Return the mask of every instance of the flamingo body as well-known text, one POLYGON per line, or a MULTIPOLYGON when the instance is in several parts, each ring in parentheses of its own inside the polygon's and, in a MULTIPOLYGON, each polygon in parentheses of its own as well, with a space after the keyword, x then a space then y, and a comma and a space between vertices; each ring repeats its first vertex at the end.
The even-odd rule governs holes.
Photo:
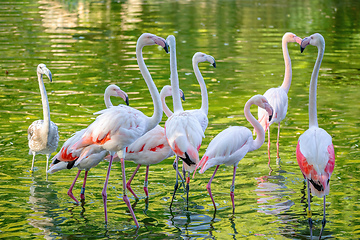
POLYGON ((335 160, 334 149, 331 136, 327 133, 324 129, 316 127, 311 127, 300 136, 297 147, 296 151, 297 159, 299 166, 306 179, 309 179, 310 183, 311 191, 315 196, 322 197, 329 194, 330 183, 329 182, 331 176, 334 169, 335 160))

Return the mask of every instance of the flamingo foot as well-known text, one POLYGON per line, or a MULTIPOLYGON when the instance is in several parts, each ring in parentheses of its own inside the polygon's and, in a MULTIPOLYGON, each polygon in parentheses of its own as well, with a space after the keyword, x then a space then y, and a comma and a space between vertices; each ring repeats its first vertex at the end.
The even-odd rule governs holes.
POLYGON ((79 202, 73 194, 71 189, 69 189, 67 193, 69 197, 73 199, 76 203, 77 204, 79 204, 79 202))
POLYGON ((127 206, 130 212, 137 227, 138 229, 139 227, 139 225, 133 210, 131 206, 130 202, 127 195, 123 195, 123 199, 127 206))
POLYGON ((322 221, 322 227, 320 232, 319 239, 320 240, 325 226, 326 225, 326 221, 325 216, 322 221))
POLYGON ((106 225, 108 220, 107 213, 107 196, 106 189, 104 190, 103 188, 102 194, 104 206, 105 223, 106 225))

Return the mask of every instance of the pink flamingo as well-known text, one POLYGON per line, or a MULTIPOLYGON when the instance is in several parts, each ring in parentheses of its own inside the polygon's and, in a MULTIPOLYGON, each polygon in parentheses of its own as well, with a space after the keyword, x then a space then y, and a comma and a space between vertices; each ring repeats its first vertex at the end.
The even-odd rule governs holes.
POLYGON ((334 147, 332 141, 332 137, 323 129, 318 127, 316 102, 317 80, 320 67, 324 53, 325 47, 325 41, 322 35, 318 33, 316 33, 303 39, 301 45, 301 53, 309 43, 310 44, 318 48, 318 55, 311 77, 309 93, 309 129, 304 132, 299 138, 296 151, 297 160, 304 177, 307 181, 308 191, 308 214, 311 238, 312 238, 312 224, 310 202, 310 188, 313 195, 320 197, 323 197, 323 206, 324 204, 322 226, 319 237, 320 240, 326 221, 325 217, 326 201, 326 197, 329 193, 330 186, 329 184, 330 178, 334 169, 335 159, 334 147))
POLYGON ((35 154, 45 154, 47 159, 46 166, 46 171, 48 168, 48 164, 50 156, 57 148, 59 139, 58 128, 55 123, 50 120, 50 111, 49 104, 46 91, 43 80, 43 74, 45 74, 49 79, 52 83, 52 76, 51 71, 47 68, 45 64, 39 64, 37 68, 37 72, 38 80, 41 96, 43 109, 43 120, 36 120, 29 126, 28 131, 28 144, 30 149, 28 153, 33 155, 32 164, 30 172, 33 172, 35 159, 35 154))
POLYGON ((71 149, 75 149, 94 144, 100 145, 109 152, 111 156, 102 194, 104 203, 105 221, 107 224, 107 195, 106 191, 107 187, 114 155, 117 153, 120 157, 122 171, 123 189, 123 199, 129 210, 137 227, 139 227, 139 225, 126 193, 126 181, 124 160, 126 151, 126 147, 133 143, 140 137, 153 128, 161 121, 162 115, 162 107, 159 93, 145 64, 142 54, 143 47, 156 44, 162 47, 167 51, 167 44, 165 39, 149 33, 144 33, 138 39, 136 47, 136 51, 137 61, 141 72, 148 87, 153 100, 154 110, 152 117, 148 117, 139 110, 123 105, 116 106, 97 112, 100 114, 92 124, 87 129, 82 138, 71 149))
POLYGON ((291 61, 288 50, 287 46, 289 42, 296 42, 301 45, 301 38, 292 33, 288 32, 284 34, 282 41, 282 46, 285 65, 285 73, 283 82, 281 86, 276 88, 271 88, 266 91, 263 96, 267 98, 274 111, 273 117, 271 121, 268 121, 269 117, 266 111, 261 108, 258 108, 258 120, 263 127, 265 131, 268 131, 268 159, 269 157, 268 166, 270 168, 270 126, 273 122, 278 124, 277 142, 277 161, 280 161, 279 150, 280 123, 286 116, 288 105, 288 93, 290 88, 292 77, 291 61))
POLYGON ((245 116, 254 128, 257 135, 256 139, 254 141, 253 139, 252 133, 248 128, 240 126, 233 126, 226 129, 219 133, 210 143, 205 153, 200 162, 196 165, 195 173, 197 168, 201 167, 199 172, 203 173, 208 169, 214 166, 216 166, 215 170, 206 187, 214 206, 216 213, 216 205, 211 192, 211 183, 218 169, 221 164, 229 165, 233 165, 233 177, 232 184, 230 188, 230 195, 232 200, 233 214, 235 211, 234 196, 235 182, 235 177, 238 163, 247 153, 255 150, 261 147, 265 140, 265 133, 261 125, 254 117, 251 113, 250 110, 251 105, 255 104, 261 108, 265 109, 269 117, 270 122, 274 111, 265 97, 261 95, 255 95, 246 102, 244 109, 245 116))
MULTIPOLYGON (((71 146, 81 139, 82 135, 85 133, 86 129, 84 129, 77 132, 70 138, 64 143, 60 151, 54 156, 50 165, 48 172, 52 174, 58 171, 65 169, 70 169, 74 167, 78 167, 78 172, 72 184, 67 193, 78 205, 79 202, 73 194, 72 190, 82 170, 85 170, 85 174, 80 196, 81 200, 85 200, 85 188, 88 172, 92 168, 98 165, 99 162, 103 160, 108 151, 104 149, 100 146, 95 144, 73 151, 70 150, 71 146)), ((128 97, 126 93, 119 88, 118 86, 114 85, 110 85, 105 89, 104 100, 105 104, 108 109, 114 105, 111 102, 110 96, 115 96, 123 98, 127 105, 129 105, 128 97)))
MULTIPOLYGON (((146 166, 146 171, 144 185, 143 189, 148 199, 148 179, 149 167, 150 165, 159 163, 164 160, 174 155, 174 153, 167 142, 165 135, 164 128, 158 125, 138 139, 133 143, 126 148, 125 161, 132 161, 137 164, 138 164, 136 169, 128 181, 126 185, 127 189, 132 193, 136 200, 140 199, 131 188, 131 183, 142 164, 146 166)), ((172 91, 171 86, 167 85, 161 89, 160 96, 164 112, 168 117, 172 115, 171 111, 166 104, 165 98, 172 95, 172 91)), ((180 95, 183 100, 185 100, 184 94, 180 88, 180 95)), ((120 161, 117 155, 114 156, 114 161, 120 161)))
MULTIPOLYGON (((196 165, 199 160, 198 150, 200 147, 204 133, 198 119, 193 114, 188 111, 184 111, 181 102, 180 97, 177 93, 179 92, 179 85, 176 60, 176 44, 174 35, 170 35, 166 40, 170 48, 170 57, 171 81, 174 111, 173 115, 169 117, 165 123, 165 134, 169 145, 176 155, 175 165, 176 173, 176 182, 174 187, 174 191, 170 205, 170 210, 172 205, 175 194, 178 187, 178 176, 180 176, 178 169, 178 161, 179 157, 188 165, 196 165)), ((186 190, 188 197, 188 186, 186 190)))

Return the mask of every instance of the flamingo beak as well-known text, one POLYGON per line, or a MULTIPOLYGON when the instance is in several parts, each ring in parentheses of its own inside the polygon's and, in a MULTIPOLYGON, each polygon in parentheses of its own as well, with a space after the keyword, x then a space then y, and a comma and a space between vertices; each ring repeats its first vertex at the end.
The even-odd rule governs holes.
POLYGON ((125 101, 127 105, 128 107, 129 105, 129 101, 128 96, 126 96, 125 101))
POLYGON ((51 83, 52 81, 52 76, 51 71, 47 68, 43 68, 45 76, 46 75, 49 79, 51 83))
POLYGON ((168 52, 169 54, 169 47, 167 43, 165 41, 165 46, 163 47, 167 54, 168 52))
POLYGON ((185 101, 185 96, 182 90, 180 88, 180 95, 182 100, 185 101))
POLYGON ((308 37, 305 37, 307 38, 302 39, 300 46, 301 54, 303 52, 306 47, 306 46, 310 44, 310 39, 312 38, 308 37))

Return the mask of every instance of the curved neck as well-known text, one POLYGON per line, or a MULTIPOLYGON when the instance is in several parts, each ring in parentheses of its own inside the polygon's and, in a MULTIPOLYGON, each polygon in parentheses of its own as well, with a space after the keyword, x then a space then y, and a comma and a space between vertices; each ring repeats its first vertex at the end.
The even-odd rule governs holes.
POLYGON ((203 78, 198 66, 199 61, 194 61, 193 59, 193 67, 195 75, 200 86, 201 92, 202 102, 201 106, 201 110, 204 111, 205 114, 208 115, 208 97, 206 85, 203 78))
POLYGON ((324 46, 318 46, 318 54, 317 58, 311 77, 311 79, 309 91, 309 127, 315 126, 318 127, 317 114, 316 98, 317 92, 317 83, 318 75, 320 67, 324 53, 324 46))
POLYGON ((281 88, 283 88, 287 94, 290 88, 292 77, 291 60, 289 54, 287 45, 287 41, 284 40, 282 43, 283 54, 285 65, 285 71, 283 83, 282 82, 281 88))
POLYGON ((253 151, 261 147, 265 140, 265 132, 262 126, 261 125, 250 112, 250 108, 253 103, 250 99, 245 105, 244 109, 244 113, 246 118, 251 124, 254 128, 257 136, 255 140, 253 141, 251 146, 250 147, 249 151, 253 151))
POLYGON ((170 50, 170 60, 171 80, 172 94, 173 102, 174 112, 183 111, 183 108, 181 103, 181 99, 179 93, 180 89, 179 88, 179 83, 177 70, 176 55, 176 47, 175 38, 171 38, 169 42, 170 50))
POLYGON ((169 108, 166 103, 165 98, 167 96, 163 95, 160 95, 162 106, 164 112, 167 117, 170 117, 173 113, 169 108))
POLYGON ((137 60, 142 76, 143 76, 146 83, 150 92, 152 99, 153 99, 154 111, 153 115, 150 118, 150 120, 147 125, 147 131, 153 128, 161 121, 162 117, 162 109, 160 97, 159 93, 145 64, 142 53, 142 50, 144 46, 140 43, 138 43, 142 41, 138 41, 136 47, 136 52, 137 60))
POLYGON ((109 95, 106 91, 104 95, 104 100, 106 108, 109 108, 113 106, 113 105, 110 98, 110 93, 109 95))
POLYGON ((44 124, 42 129, 49 131, 50 121, 50 111, 49 104, 47 96, 47 93, 44 84, 42 74, 38 73, 38 79, 41 96, 43 109, 43 116, 44 124))

